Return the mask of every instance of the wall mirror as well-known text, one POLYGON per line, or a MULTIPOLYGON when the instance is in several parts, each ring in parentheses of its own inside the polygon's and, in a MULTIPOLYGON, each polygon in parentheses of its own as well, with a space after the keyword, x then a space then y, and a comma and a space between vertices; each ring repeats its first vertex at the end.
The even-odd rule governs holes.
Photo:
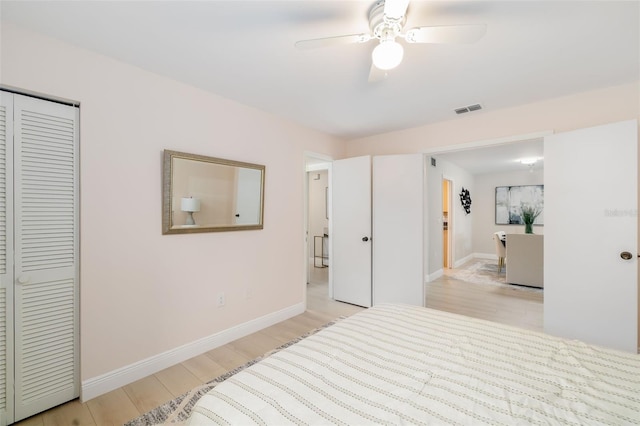
POLYGON ((163 163, 163 234, 172 234, 263 229, 263 223, 265 166, 168 150, 164 150, 163 163))

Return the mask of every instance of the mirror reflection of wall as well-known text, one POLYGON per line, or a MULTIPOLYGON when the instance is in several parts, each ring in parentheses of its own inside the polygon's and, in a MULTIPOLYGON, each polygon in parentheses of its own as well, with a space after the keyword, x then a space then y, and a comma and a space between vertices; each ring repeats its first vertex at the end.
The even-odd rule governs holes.
POLYGON ((235 188, 236 174, 235 167, 220 165, 213 166, 209 163, 179 158, 173 158, 173 164, 174 176, 172 193, 174 226, 186 225, 188 213, 181 210, 181 199, 191 197, 200 200, 200 210, 193 215, 196 224, 203 226, 217 226, 235 223, 235 216, 234 209, 237 197, 235 188))
POLYGON ((165 149, 163 159, 163 234, 174 234, 200 232, 210 232, 263 229, 263 214, 265 166, 256 164, 167 150, 165 149))

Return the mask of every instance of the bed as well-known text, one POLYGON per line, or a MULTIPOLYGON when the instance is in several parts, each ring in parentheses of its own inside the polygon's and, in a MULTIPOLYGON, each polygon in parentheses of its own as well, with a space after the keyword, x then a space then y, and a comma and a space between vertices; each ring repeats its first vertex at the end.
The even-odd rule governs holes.
POLYGON ((331 424, 356 425, 367 424, 552 424, 575 425, 601 424, 612 425, 640 424, 640 356, 585 344, 495 323, 420 307, 386 304, 362 311, 268 357, 228 379, 203 396, 194 407, 188 425, 222 424, 240 425, 331 424))

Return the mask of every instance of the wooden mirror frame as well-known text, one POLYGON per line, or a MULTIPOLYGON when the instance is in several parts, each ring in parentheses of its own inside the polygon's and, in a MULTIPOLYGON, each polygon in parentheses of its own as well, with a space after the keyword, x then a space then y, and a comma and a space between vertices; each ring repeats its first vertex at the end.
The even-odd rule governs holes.
POLYGON ((265 165, 254 164, 168 150, 164 150, 163 159, 163 185, 162 234, 179 234, 263 229, 265 165), (240 211, 241 207, 237 202, 240 198, 248 200, 249 216, 249 223, 238 223, 240 217, 248 217, 240 211), (191 204, 187 198, 195 198, 196 208, 193 212, 184 209, 185 203, 191 204), (239 197, 240 182, 244 182, 242 191, 250 191, 252 195, 247 198, 239 197), (193 161, 192 168, 194 175, 186 173, 183 169, 190 165, 181 161, 193 161), (185 211, 188 218, 179 220, 186 224, 176 225, 176 216, 183 215, 185 211), (200 219, 194 224, 188 224, 195 213, 200 219), (226 212, 222 214, 211 210, 219 210, 221 204, 226 212), (206 212, 212 218, 209 223, 203 218, 206 212), (205 220, 202 226, 197 222, 201 220, 205 220), (255 171, 259 171, 259 182, 256 175, 255 171), (238 177, 240 173, 244 175, 244 179, 238 177), (223 167, 209 168, 210 165, 223 167), (225 179, 218 178, 221 173, 225 179), (186 184, 188 191, 183 188, 186 184), (221 186, 225 188, 216 189, 221 186))

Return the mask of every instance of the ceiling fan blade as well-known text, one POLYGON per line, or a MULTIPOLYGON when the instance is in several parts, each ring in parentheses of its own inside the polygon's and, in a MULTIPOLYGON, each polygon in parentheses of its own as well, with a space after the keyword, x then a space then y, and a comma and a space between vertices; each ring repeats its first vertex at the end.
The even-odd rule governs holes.
POLYGON ((408 30, 405 35, 405 40, 410 43, 472 43, 477 41, 483 37, 486 32, 486 24, 474 24, 472 25, 433 26, 418 27, 408 30))
POLYGON ((388 71, 385 71, 378 68, 372 63, 371 66, 368 81, 369 83, 373 83, 385 80, 386 79, 388 75, 388 71))
POLYGON ((405 15, 409 4, 409 0, 385 0, 384 10, 384 14, 387 18, 397 20, 403 18, 405 15))
POLYGON ((314 39, 302 40, 296 42, 295 45, 296 48, 305 50, 325 47, 342 44, 363 43, 369 41, 372 37, 368 34, 362 33, 364 34, 358 34, 337 36, 314 39))

